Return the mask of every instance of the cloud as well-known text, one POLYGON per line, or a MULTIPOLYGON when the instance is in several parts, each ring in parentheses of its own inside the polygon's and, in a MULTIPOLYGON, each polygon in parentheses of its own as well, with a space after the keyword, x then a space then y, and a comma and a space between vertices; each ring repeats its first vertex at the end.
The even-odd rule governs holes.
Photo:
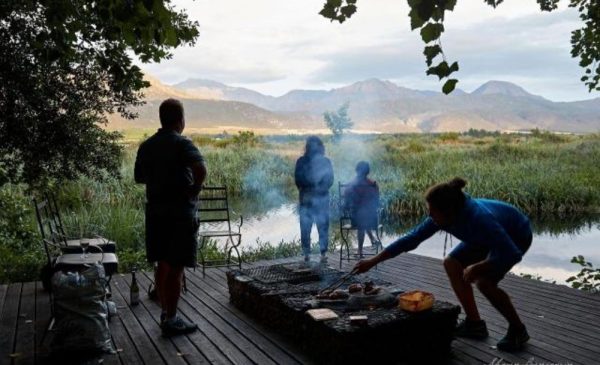
MULTIPOLYGON (((579 81, 581 71, 576 60, 570 57, 570 33, 578 24, 576 14, 569 10, 562 10, 555 13, 528 15, 511 20, 500 18, 472 24, 458 29, 451 29, 443 35, 444 48, 449 61, 458 61, 461 67, 460 72, 456 74, 463 89, 471 90, 492 79, 511 81, 518 83, 530 91, 557 100, 568 100, 588 98, 586 88, 579 81)), ((441 88, 436 78, 425 76, 426 65, 422 54, 423 44, 416 38, 408 39, 399 32, 396 37, 397 41, 382 45, 358 47, 334 51, 317 56, 326 63, 308 78, 313 82, 327 82, 343 84, 371 77, 391 79, 405 86, 420 88, 441 88)))
MULTIPOLYGON (((344 24, 332 23, 317 14, 325 0, 256 0, 252 2, 233 1, 217 2, 210 0, 174 0, 176 8, 185 8, 190 17, 201 24, 201 35, 195 46, 175 50, 173 58, 158 65, 142 65, 145 70, 167 83, 175 83, 191 77, 200 77, 251 88, 272 95, 280 95, 292 89, 307 89, 335 87, 372 77, 389 79, 408 87, 439 90, 441 86, 436 79, 425 75, 425 63, 422 54, 423 46, 418 33, 410 31, 407 3, 395 0, 359 1, 359 11, 344 24)), ((580 80, 581 72, 576 61, 570 58, 570 32, 580 24, 576 12, 562 4, 560 10, 552 13, 541 13, 536 2, 508 1, 495 10, 480 1, 470 2, 460 1, 454 12, 448 14, 443 42, 448 58, 460 62, 460 88, 470 90, 491 79, 501 79, 519 83, 530 91, 555 100, 568 100, 590 98, 580 80)))

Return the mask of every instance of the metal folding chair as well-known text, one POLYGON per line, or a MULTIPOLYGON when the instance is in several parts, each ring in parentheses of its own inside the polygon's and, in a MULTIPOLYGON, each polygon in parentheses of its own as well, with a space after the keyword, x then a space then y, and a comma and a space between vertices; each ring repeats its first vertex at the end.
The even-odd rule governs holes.
MULTIPOLYGON (((69 238, 66 234, 60 217, 55 199, 52 197, 47 196, 41 200, 33 200, 44 249, 47 259, 47 266, 51 273, 58 270, 71 271, 75 271, 79 270, 87 264, 95 262, 100 262, 104 267, 109 283, 112 275, 118 271, 118 259, 115 253, 116 244, 99 236, 95 238, 69 238), (81 246, 81 240, 87 240, 89 243, 89 248, 96 253, 90 252, 85 260, 82 256, 83 250, 81 246)), ((44 288, 50 291, 49 283, 44 281, 44 288)))
POLYGON ((76 253, 81 252, 81 241, 84 240, 88 241, 90 245, 98 246, 106 253, 116 253, 116 242, 107 239, 98 235, 94 235, 91 237, 76 237, 68 235, 63 225, 62 220, 55 197, 50 194, 45 194, 44 198, 38 201, 34 198, 34 204, 36 208, 36 214, 42 238, 47 239, 60 246, 62 251, 68 253, 76 253))
POLYGON ((243 216, 240 215, 240 220, 236 230, 232 230, 231 216, 229 205, 227 188, 222 186, 208 186, 202 188, 199 198, 199 206, 198 210, 200 227, 198 233, 199 242, 200 264, 202 267, 202 272, 204 277, 206 267, 229 267, 233 264, 238 266, 241 270, 242 259, 238 248, 241 243, 241 227, 243 224, 243 216), (207 244, 213 239, 222 239, 226 239, 224 250, 226 254, 226 259, 216 259, 206 260, 206 254, 207 244))

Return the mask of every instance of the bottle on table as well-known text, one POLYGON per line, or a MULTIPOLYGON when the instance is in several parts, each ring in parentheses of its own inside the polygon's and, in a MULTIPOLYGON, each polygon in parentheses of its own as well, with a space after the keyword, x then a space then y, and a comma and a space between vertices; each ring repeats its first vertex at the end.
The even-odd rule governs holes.
POLYGON ((136 269, 134 266, 131 272, 132 278, 132 279, 130 287, 130 305, 138 305, 140 300, 139 293, 139 287, 137 283, 136 276, 136 269))

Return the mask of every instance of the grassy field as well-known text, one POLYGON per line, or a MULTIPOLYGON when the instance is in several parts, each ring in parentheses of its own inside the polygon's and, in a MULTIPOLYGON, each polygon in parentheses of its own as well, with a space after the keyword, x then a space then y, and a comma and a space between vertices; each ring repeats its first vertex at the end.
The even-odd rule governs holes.
MULTIPOLYGON (((573 136, 536 132, 528 135, 504 135, 487 133, 423 135, 376 135, 348 136, 335 144, 325 137, 327 153, 334 165, 336 181, 347 181, 353 177, 355 164, 361 160, 371 161, 373 177, 380 185, 385 217, 392 223, 397 216, 413 217, 423 214, 425 209, 422 194, 429 185, 458 176, 468 179, 467 192, 474 196, 502 199, 514 204, 532 215, 557 217, 566 214, 600 213, 600 176, 598 165, 600 158, 600 135, 573 136)), ((233 135, 207 136, 191 135, 205 157, 209 173, 207 185, 227 185, 242 210, 251 213, 261 213, 283 202, 295 201, 297 194, 293 180, 293 164, 303 151, 304 136, 256 136, 251 133, 241 133, 233 135)), ((62 184, 56 189, 68 231, 73 235, 101 234, 118 242, 121 269, 127 271, 133 264, 144 265, 144 220, 143 215, 144 187, 133 182, 133 164, 139 140, 149 131, 129 133, 124 140, 125 147, 120 178, 108 177, 102 182, 83 178, 62 184)), ((6 185, 0 188, 0 205, 3 225, 0 231, 0 282, 34 279, 43 258, 28 193, 24 187, 6 185)), ((247 259, 299 254, 298 243, 264 243, 253 251, 244 253, 247 259)), ((331 190, 337 196, 337 187, 331 190)), ((221 255, 215 250, 212 255, 221 255)))

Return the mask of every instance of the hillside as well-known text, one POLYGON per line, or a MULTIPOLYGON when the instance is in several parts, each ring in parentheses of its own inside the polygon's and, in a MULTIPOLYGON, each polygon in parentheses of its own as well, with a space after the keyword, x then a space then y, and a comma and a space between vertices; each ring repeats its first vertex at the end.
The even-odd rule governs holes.
POLYGON ((251 89, 229 86, 215 81, 199 79, 190 79, 172 86, 165 85, 154 79, 150 79, 152 85, 146 92, 146 105, 137 109, 140 117, 134 121, 126 121, 112 115, 110 129, 120 129, 132 127, 152 128, 158 126, 158 104, 167 97, 179 98, 185 103, 187 127, 202 128, 264 129, 268 133, 307 132, 324 128, 322 120, 323 112, 336 109, 346 102, 350 103, 349 115, 355 123, 355 129, 385 132, 425 132, 464 131, 471 128, 493 130, 527 130, 535 128, 571 132, 600 132, 600 99, 571 102, 554 102, 528 92, 520 86, 505 81, 489 81, 470 93, 459 90, 448 96, 432 91, 425 91, 405 88, 388 81, 369 79, 331 90, 293 90, 279 97, 265 95, 251 89))

